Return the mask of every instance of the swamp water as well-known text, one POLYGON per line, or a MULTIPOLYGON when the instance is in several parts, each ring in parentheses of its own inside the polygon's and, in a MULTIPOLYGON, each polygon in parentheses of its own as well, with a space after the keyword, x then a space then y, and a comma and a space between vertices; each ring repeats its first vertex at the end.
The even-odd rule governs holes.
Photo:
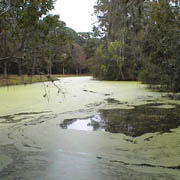
POLYGON ((150 91, 143 85, 138 82, 122 82, 100 81, 93 80, 91 77, 75 77, 73 78, 63 78, 54 83, 59 87, 61 91, 51 83, 39 83, 30 85, 6 87, 0 88, 0 179, 6 180, 92 180, 90 179, 103 180, 180 180, 180 105, 179 101, 163 98, 164 94, 150 91))

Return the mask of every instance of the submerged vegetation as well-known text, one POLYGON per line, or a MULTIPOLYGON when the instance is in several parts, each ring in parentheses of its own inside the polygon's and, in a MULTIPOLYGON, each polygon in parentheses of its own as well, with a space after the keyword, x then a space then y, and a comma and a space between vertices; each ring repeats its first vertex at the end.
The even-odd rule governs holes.
POLYGON ((74 163, 78 162, 78 167, 71 174, 78 179, 82 179, 88 177, 87 179, 106 179, 107 175, 103 173, 108 173, 108 179, 119 179, 120 175, 123 174, 123 179, 131 179, 131 175, 135 179, 147 179, 162 180, 179 179, 180 175, 179 170, 179 158, 180 146, 179 141, 180 127, 180 110, 179 101, 166 99, 161 96, 162 93, 150 91, 144 88, 146 87, 138 82, 123 82, 97 81, 89 77, 62 78, 57 82, 53 82, 65 92, 65 97, 62 93, 58 93, 56 88, 51 82, 43 83, 39 83, 27 86, 16 86, 0 88, 0 145, 0 175, 1 179, 36 179, 36 177, 43 179, 73 179, 69 174, 69 169, 75 169, 74 163), (61 166, 65 174, 58 170, 61 166), (129 171, 134 173, 129 175, 129 171))
POLYGON ((179 102, 180 82, 180 0, 97 0, 93 10, 98 20, 94 25, 93 32, 77 32, 70 28, 61 20, 59 15, 50 14, 56 0, 0 0, 0 86, 24 84, 49 81, 45 83, 39 83, 28 86, 21 86, 0 88, 0 173, 0 179, 49 179, 89 179, 164 179, 180 179, 180 152, 180 106, 179 102), (63 78, 58 81, 54 82, 58 77, 56 73, 64 77, 72 74, 92 74, 96 79, 105 80, 124 81, 124 82, 96 81, 90 77, 68 78, 63 78), (161 90, 169 90, 170 94, 151 91, 145 89, 146 85, 136 82, 126 82, 139 80, 161 90), (100 131, 104 132, 87 133, 80 131, 73 131, 77 130, 100 131))
POLYGON ((113 133, 121 133, 130 136, 135 137, 143 135, 147 133, 157 133, 155 132, 162 133, 169 132, 173 129, 177 128, 180 124, 180 105, 175 105, 168 109, 163 107, 164 104, 151 103, 149 104, 136 106, 132 109, 102 109, 98 112, 101 114, 90 117, 79 119, 65 119, 60 126, 64 129, 69 129, 88 130, 101 130, 113 133), (82 126, 84 122, 86 127, 82 126), (87 126, 93 127, 91 129, 87 126), (70 125, 74 123, 74 126, 70 125))

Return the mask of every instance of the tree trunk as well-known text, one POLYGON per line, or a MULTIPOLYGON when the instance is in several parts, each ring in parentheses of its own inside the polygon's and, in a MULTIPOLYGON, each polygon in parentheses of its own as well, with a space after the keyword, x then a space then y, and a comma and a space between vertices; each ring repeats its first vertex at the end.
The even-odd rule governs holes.
MULTIPOLYGON (((4 70, 3 68, 3 74, 4 78, 6 78, 7 80, 8 76, 8 69, 7 71, 8 62, 5 60, 3 64, 4 68, 3 66, 4 70)), ((3 52, 4 56, 5 57, 6 57, 8 53, 7 50, 7 45, 6 32, 3 39, 4 50, 4 54, 3 52)))
POLYGON ((125 79, 124 74, 122 70, 121 71, 121 75, 123 82, 125 79))
POLYGON ((18 61, 18 72, 19 76, 22 76, 22 65, 21 61, 18 61))
POLYGON ((35 74, 36 62, 35 58, 33 58, 32 67, 31 75, 34 76, 35 74))
POLYGON ((53 64, 49 63, 47 65, 47 72, 48 76, 51 76, 52 74, 52 65, 53 64))
POLYGON ((64 62, 63 65, 63 76, 65 73, 64 62))
POLYGON ((7 62, 4 62, 4 75, 3 73, 4 78, 6 78, 7 80, 8 76, 7 67, 7 62))
POLYGON ((76 67, 76 74, 80 73, 78 71, 78 67, 76 67))

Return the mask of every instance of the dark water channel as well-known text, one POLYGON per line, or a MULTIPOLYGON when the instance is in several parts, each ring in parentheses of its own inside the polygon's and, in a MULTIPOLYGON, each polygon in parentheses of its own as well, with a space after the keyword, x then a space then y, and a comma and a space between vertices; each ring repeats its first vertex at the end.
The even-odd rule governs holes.
POLYGON ((120 133, 124 134, 128 136, 136 137, 148 133, 153 133, 158 132, 160 133, 171 132, 171 129, 177 128, 180 124, 180 106, 175 104, 174 108, 167 109, 161 108, 156 108, 164 104, 159 103, 151 103, 149 104, 136 106, 132 109, 100 109, 99 114, 86 118, 66 119, 59 125, 64 129, 71 129, 82 130, 97 131, 97 130, 110 132, 113 133, 120 133))

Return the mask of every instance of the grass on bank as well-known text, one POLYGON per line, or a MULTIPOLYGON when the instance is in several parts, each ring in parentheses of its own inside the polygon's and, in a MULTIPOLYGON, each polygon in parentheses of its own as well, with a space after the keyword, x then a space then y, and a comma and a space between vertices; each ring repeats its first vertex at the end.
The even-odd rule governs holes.
POLYGON ((58 77, 53 75, 50 77, 46 75, 36 75, 32 76, 24 75, 20 76, 16 75, 8 75, 8 78, 3 78, 2 74, 1 76, 0 74, 0 86, 18 85, 20 85, 25 84, 23 85, 39 82, 44 82, 52 80, 56 80, 57 78, 58 77))
POLYGON ((56 80, 60 77, 68 77, 79 76, 83 76, 81 75, 76 75, 72 74, 74 75, 68 74, 70 75, 50 75, 52 76, 44 75, 33 75, 35 76, 24 75, 20 76, 16 75, 8 75, 8 78, 3 78, 3 75, 0 75, 0 87, 2 86, 17 85, 21 85, 25 84, 23 85, 30 84, 40 82, 52 81, 56 80))

